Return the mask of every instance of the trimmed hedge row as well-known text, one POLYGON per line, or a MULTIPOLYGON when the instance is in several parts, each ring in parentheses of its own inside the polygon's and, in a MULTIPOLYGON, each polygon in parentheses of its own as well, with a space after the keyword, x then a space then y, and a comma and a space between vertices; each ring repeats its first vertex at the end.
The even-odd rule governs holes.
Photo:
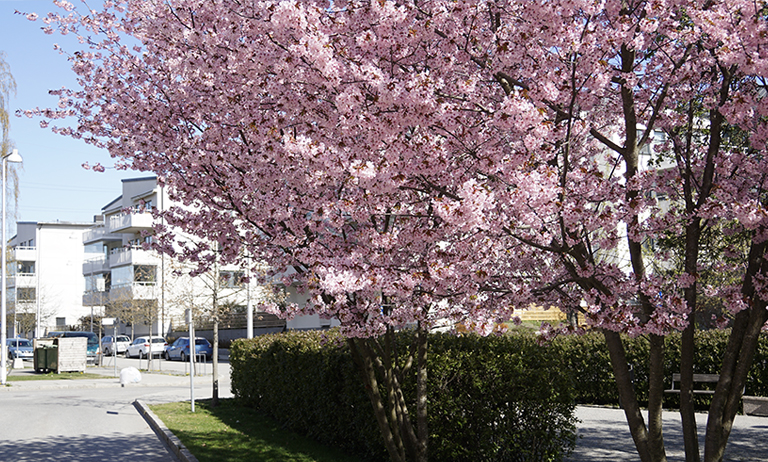
MULTIPOLYGON (((552 349, 539 347, 532 336, 526 335, 481 338, 473 335, 459 336, 430 334, 428 352, 430 459, 445 461, 561 461, 572 449, 575 443, 574 395, 570 375, 552 349)), ((327 444, 341 447, 368 460, 387 460, 369 402, 344 340, 334 332, 290 332, 234 342, 230 351, 233 391, 242 402, 272 416, 288 428, 308 435, 327 444)), ((399 333, 398 345, 410 345, 410 332, 399 333)), ((403 389, 409 403, 415 394, 412 387, 403 389)))
MULTIPOLYGON (((582 404, 607 404, 618 405, 618 397, 613 374, 603 336, 595 331, 581 336, 558 337, 549 348, 563 357, 563 361, 573 373, 576 402, 582 404)), ((696 332, 695 373, 719 373, 722 358, 727 344, 730 331, 709 330, 696 332)), ((649 345, 646 337, 624 338, 626 354, 634 376, 635 389, 639 400, 644 406, 648 402, 648 357, 649 345)), ((761 396, 768 396, 768 336, 762 335, 746 383, 746 395, 761 396)), ((665 389, 670 388, 672 374, 680 371, 681 335, 671 334, 665 338, 665 354, 664 367, 665 389)), ((678 395, 666 394, 664 403, 666 408, 675 408, 679 406, 678 395)), ((707 404, 711 398, 697 394, 696 399, 703 405, 707 404)))
MULTIPOLYGON (((573 446, 575 435, 574 403, 618 405, 618 398, 608 355, 602 334, 593 332, 580 336, 560 337, 547 346, 538 346, 533 335, 521 333, 500 337, 430 335, 428 351, 430 455, 432 460, 561 460, 573 446)), ((233 392, 244 403, 272 416, 288 428, 308 435, 324 443, 341 447, 368 460, 387 460, 386 454, 367 398, 343 337, 332 332, 292 332, 235 341, 230 352, 233 392)), ((728 338, 729 331, 706 331, 697 333, 696 373, 717 373, 728 338)), ((648 403, 648 340, 625 338, 626 355, 632 367, 639 402, 648 403)), ((768 336, 762 336, 747 382, 746 395, 768 396, 768 336)), ((671 373, 679 371, 680 335, 673 334, 666 338, 665 387, 670 387, 671 373)), ((678 407, 677 395, 665 395, 665 407, 678 407)), ((405 331, 397 343, 408 346, 411 336, 405 331)), ((407 400, 413 402, 414 390, 406 387, 407 400)), ((706 405, 709 398, 697 395, 701 405, 706 405)))
POLYGON ((344 340, 338 335, 313 331, 293 331, 280 334, 268 334, 249 339, 240 339, 233 342, 230 349, 231 380, 233 393, 245 405, 259 410, 271 416, 288 429, 307 435, 321 442, 339 447, 370 460, 386 460, 386 454, 370 404, 344 340))

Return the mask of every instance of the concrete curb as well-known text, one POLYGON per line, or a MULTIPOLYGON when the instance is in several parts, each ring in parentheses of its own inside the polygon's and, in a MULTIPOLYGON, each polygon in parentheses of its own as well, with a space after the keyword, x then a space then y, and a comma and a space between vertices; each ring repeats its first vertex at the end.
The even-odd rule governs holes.
POLYGON ((198 460, 147 406, 139 400, 135 400, 134 405, 142 416, 148 423, 153 430, 180 462, 198 462, 198 460))
MULTIPOLYGON (((68 389, 107 388, 121 388, 122 386, 119 381, 115 382, 105 379, 94 379, 99 381, 89 382, 85 380, 55 381, 42 381, 29 385, 25 382, 11 382, 11 384, 5 387, 0 387, 0 392, 11 392, 35 390, 68 389)), ((126 385, 126 387, 136 388, 149 387, 189 387, 188 383, 186 384, 168 381, 170 382, 142 383, 131 383, 126 385)))

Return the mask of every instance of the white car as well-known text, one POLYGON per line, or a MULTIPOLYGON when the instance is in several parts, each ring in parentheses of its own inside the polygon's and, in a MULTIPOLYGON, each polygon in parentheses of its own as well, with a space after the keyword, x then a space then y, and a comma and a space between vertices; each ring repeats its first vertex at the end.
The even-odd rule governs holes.
POLYGON ((115 353, 120 354, 124 353, 131 342, 130 337, 123 335, 118 335, 116 336, 106 336, 102 338, 102 350, 105 356, 111 356, 115 354, 115 353))
POLYGON ((167 344, 164 338, 160 337, 152 337, 152 342, 150 347, 149 337, 138 337, 129 345, 125 351, 125 357, 133 357, 146 358, 151 351, 152 356, 161 356, 164 352, 167 344))

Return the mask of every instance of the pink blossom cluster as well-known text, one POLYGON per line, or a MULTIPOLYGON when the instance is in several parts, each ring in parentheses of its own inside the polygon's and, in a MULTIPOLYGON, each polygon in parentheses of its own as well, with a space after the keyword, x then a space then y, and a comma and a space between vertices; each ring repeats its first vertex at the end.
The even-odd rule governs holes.
MULTIPOLYGON (((55 90, 59 107, 28 112, 49 121, 76 115, 77 128, 51 128, 108 150, 121 167, 156 172, 179 207, 168 210, 156 247, 205 267, 214 247, 225 261, 255 261, 272 267, 269 276, 306 292, 312 303, 271 308, 285 317, 308 312, 339 319, 348 335, 365 336, 417 322, 427 326, 450 319, 487 334, 512 317, 513 308, 536 304, 580 312, 590 326, 638 335, 682 329, 689 321, 691 309, 682 294, 689 289, 702 291, 693 272, 667 278, 663 274, 676 264, 676 253, 652 248, 654 240, 685 232, 693 222, 750 232, 755 245, 768 239, 766 180, 768 35, 763 2, 681 0, 625 2, 614 0, 495 1, 269 1, 257 2, 181 0, 161 4, 146 0, 117 0, 97 11, 57 1, 62 11, 44 16, 44 31, 77 34, 84 48, 68 54, 80 88, 55 90), (201 239, 196 246, 172 245, 178 230, 201 239)), ((765 305, 767 298, 763 273, 744 272, 742 280, 718 289, 734 313, 745 303, 765 305), (753 294, 742 294, 743 279, 756 288, 753 294)), ((542 326, 542 339, 557 334, 557 327, 542 326)))

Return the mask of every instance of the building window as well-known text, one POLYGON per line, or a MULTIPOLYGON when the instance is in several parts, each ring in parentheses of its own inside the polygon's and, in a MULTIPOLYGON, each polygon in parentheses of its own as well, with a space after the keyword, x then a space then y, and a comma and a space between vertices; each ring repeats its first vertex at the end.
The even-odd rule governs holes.
POLYGON ((66 326, 66 318, 64 317, 57 317, 56 320, 56 326, 62 327, 60 326, 66 326))
POLYGON ((140 203, 139 203, 134 206, 134 210, 136 213, 149 212, 154 208, 153 203, 151 199, 144 199, 146 200, 141 200, 140 203))
POLYGON ((86 292, 98 292, 106 290, 106 278, 102 275, 94 275, 85 278, 86 292))
POLYGON ((133 281, 133 266, 120 266, 122 267, 114 268, 111 272, 112 285, 117 286, 130 285, 133 281))
POLYGON ((153 240, 153 236, 149 235, 149 236, 140 237, 133 239, 130 240, 129 243, 132 247, 137 248, 141 248, 144 243, 151 244, 152 244, 153 240))
POLYGON ((153 265, 137 265, 135 266, 124 266, 113 269, 111 273, 111 280, 105 280, 105 287, 108 291, 110 286, 116 287, 138 283, 144 285, 151 285, 156 283, 157 279, 157 268, 153 265))
POLYGON ((219 271, 219 283, 221 287, 232 288, 239 287, 243 287, 244 277, 244 273, 240 271, 219 271))
POLYGON ((30 302, 36 300, 36 288, 32 287, 17 288, 17 298, 19 302, 30 302))
POLYGON ((134 282, 147 283, 156 283, 156 266, 150 265, 135 265, 134 268, 134 282))
POLYGON ((35 274, 35 261, 17 261, 17 274, 35 274))

